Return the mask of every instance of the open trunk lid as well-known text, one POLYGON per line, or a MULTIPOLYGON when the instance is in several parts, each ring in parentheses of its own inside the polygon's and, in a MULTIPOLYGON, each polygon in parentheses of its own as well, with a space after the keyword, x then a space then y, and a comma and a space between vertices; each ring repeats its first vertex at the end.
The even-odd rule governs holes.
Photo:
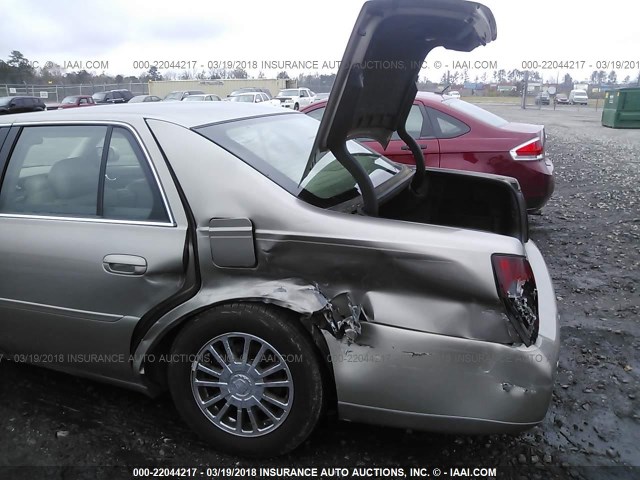
MULTIPOLYGON (((377 211, 377 203, 368 175, 349 153, 345 144, 348 139, 359 137, 371 138, 386 146, 395 130, 411 147, 414 142, 405 138, 404 125, 417 91, 416 81, 424 59, 432 49, 439 46, 458 51, 470 51, 478 46, 487 44, 496 38, 496 24, 492 13, 485 5, 461 0, 370 0, 364 4, 355 24, 340 65, 314 145, 303 174, 303 179, 327 150, 331 150, 339 161, 352 173, 361 188, 366 212, 375 215, 377 211)), ((424 162, 418 145, 411 149, 418 164, 418 171, 424 173, 424 162)))

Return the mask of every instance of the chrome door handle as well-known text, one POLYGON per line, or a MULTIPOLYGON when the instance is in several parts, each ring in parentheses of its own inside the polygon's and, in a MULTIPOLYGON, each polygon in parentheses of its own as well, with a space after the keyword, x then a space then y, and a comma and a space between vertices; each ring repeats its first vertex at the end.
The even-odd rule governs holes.
POLYGON ((104 256, 103 260, 103 267, 106 272, 120 275, 139 276, 144 274, 147 270, 147 263, 145 258, 139 256, 119 254, 112 254, 104 256))

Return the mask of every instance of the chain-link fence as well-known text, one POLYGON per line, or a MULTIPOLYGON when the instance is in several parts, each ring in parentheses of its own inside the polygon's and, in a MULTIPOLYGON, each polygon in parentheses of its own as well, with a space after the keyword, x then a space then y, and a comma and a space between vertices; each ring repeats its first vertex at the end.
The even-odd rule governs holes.
POLYGON ((100 84, 78 85, 51 85, 7 84, 0 85, 0 96, 9 96, 26 95, 39 97, 43 99, 45 103, 58 103, 67 96, 74 95, 91 95, 97 92, 119 89, 126 89, 130 91, 135 95, 148 94, 149 90, 148 83, 122 83, 118 84, 100 84))
POLYGON ((585 96, 573 98, 571 94, 572 89, 570 86, 558 85, 544 85, 537 83, 532 84, 528 83, 526 94, 520 94, 520 104, 522 108, 531 109, 549 109, 554 110, 559 108, 572 110, 593 109, 597 111, 602 109, 604 104, 604 93, 607 89, 595 89, 584 87, 576 88, 576 91, 582 91, 585 96))

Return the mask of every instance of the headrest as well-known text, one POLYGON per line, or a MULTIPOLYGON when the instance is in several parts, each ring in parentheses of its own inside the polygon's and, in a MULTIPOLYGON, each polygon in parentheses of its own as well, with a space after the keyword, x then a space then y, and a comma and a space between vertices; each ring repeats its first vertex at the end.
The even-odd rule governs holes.
POLYGON ((58 198, 65 199, 84 195, 95 192, 97 196, 99 176, 100 161, 93 158, 83 157, 74 157, 61 160, 55 163, 52 167, 49 174, 49 181, 52 188, 58 198))

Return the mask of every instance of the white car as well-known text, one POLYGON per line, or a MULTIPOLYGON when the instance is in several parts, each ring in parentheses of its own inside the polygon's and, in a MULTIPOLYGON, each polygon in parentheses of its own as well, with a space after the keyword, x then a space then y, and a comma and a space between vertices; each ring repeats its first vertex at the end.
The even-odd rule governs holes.
POLYGON ((270 99, 265 93, 261 92, 247 92, 239 94, 233 96, 227 97, 226 101, 236 102, 251 103, 255 103, 264 105, 277 106, 281 106, 281 101, 274 99, 270 99))
POLYGON ((316 93, 312 98, 311 103, 313 103, 324 100, 327 100, 329 96, 329 93, 316 93))
POLYGON ((461 95, 459 91, 450 91, 448 94, 451 97, 460 99, 461 95))
POLYGON ((586 90, 576 89, 570 91, 569 98, 569 103, 572 105, 578 104, 583 105, 588 105, 588 96, 586 90))
POLYGON ((315 95, 316 94, 307 88, 293 88, 289 89, 284 89, 279 92, 275 98, 280 102, 280 106, 292 109, 297 110, 310 104, 315 95))
POLYGON ((197 94, 193 95, 190 95, 184 98, 183 101, 193 102, 194 101, 221 101, 221 99, 218 95, 212 94, 197 94))

